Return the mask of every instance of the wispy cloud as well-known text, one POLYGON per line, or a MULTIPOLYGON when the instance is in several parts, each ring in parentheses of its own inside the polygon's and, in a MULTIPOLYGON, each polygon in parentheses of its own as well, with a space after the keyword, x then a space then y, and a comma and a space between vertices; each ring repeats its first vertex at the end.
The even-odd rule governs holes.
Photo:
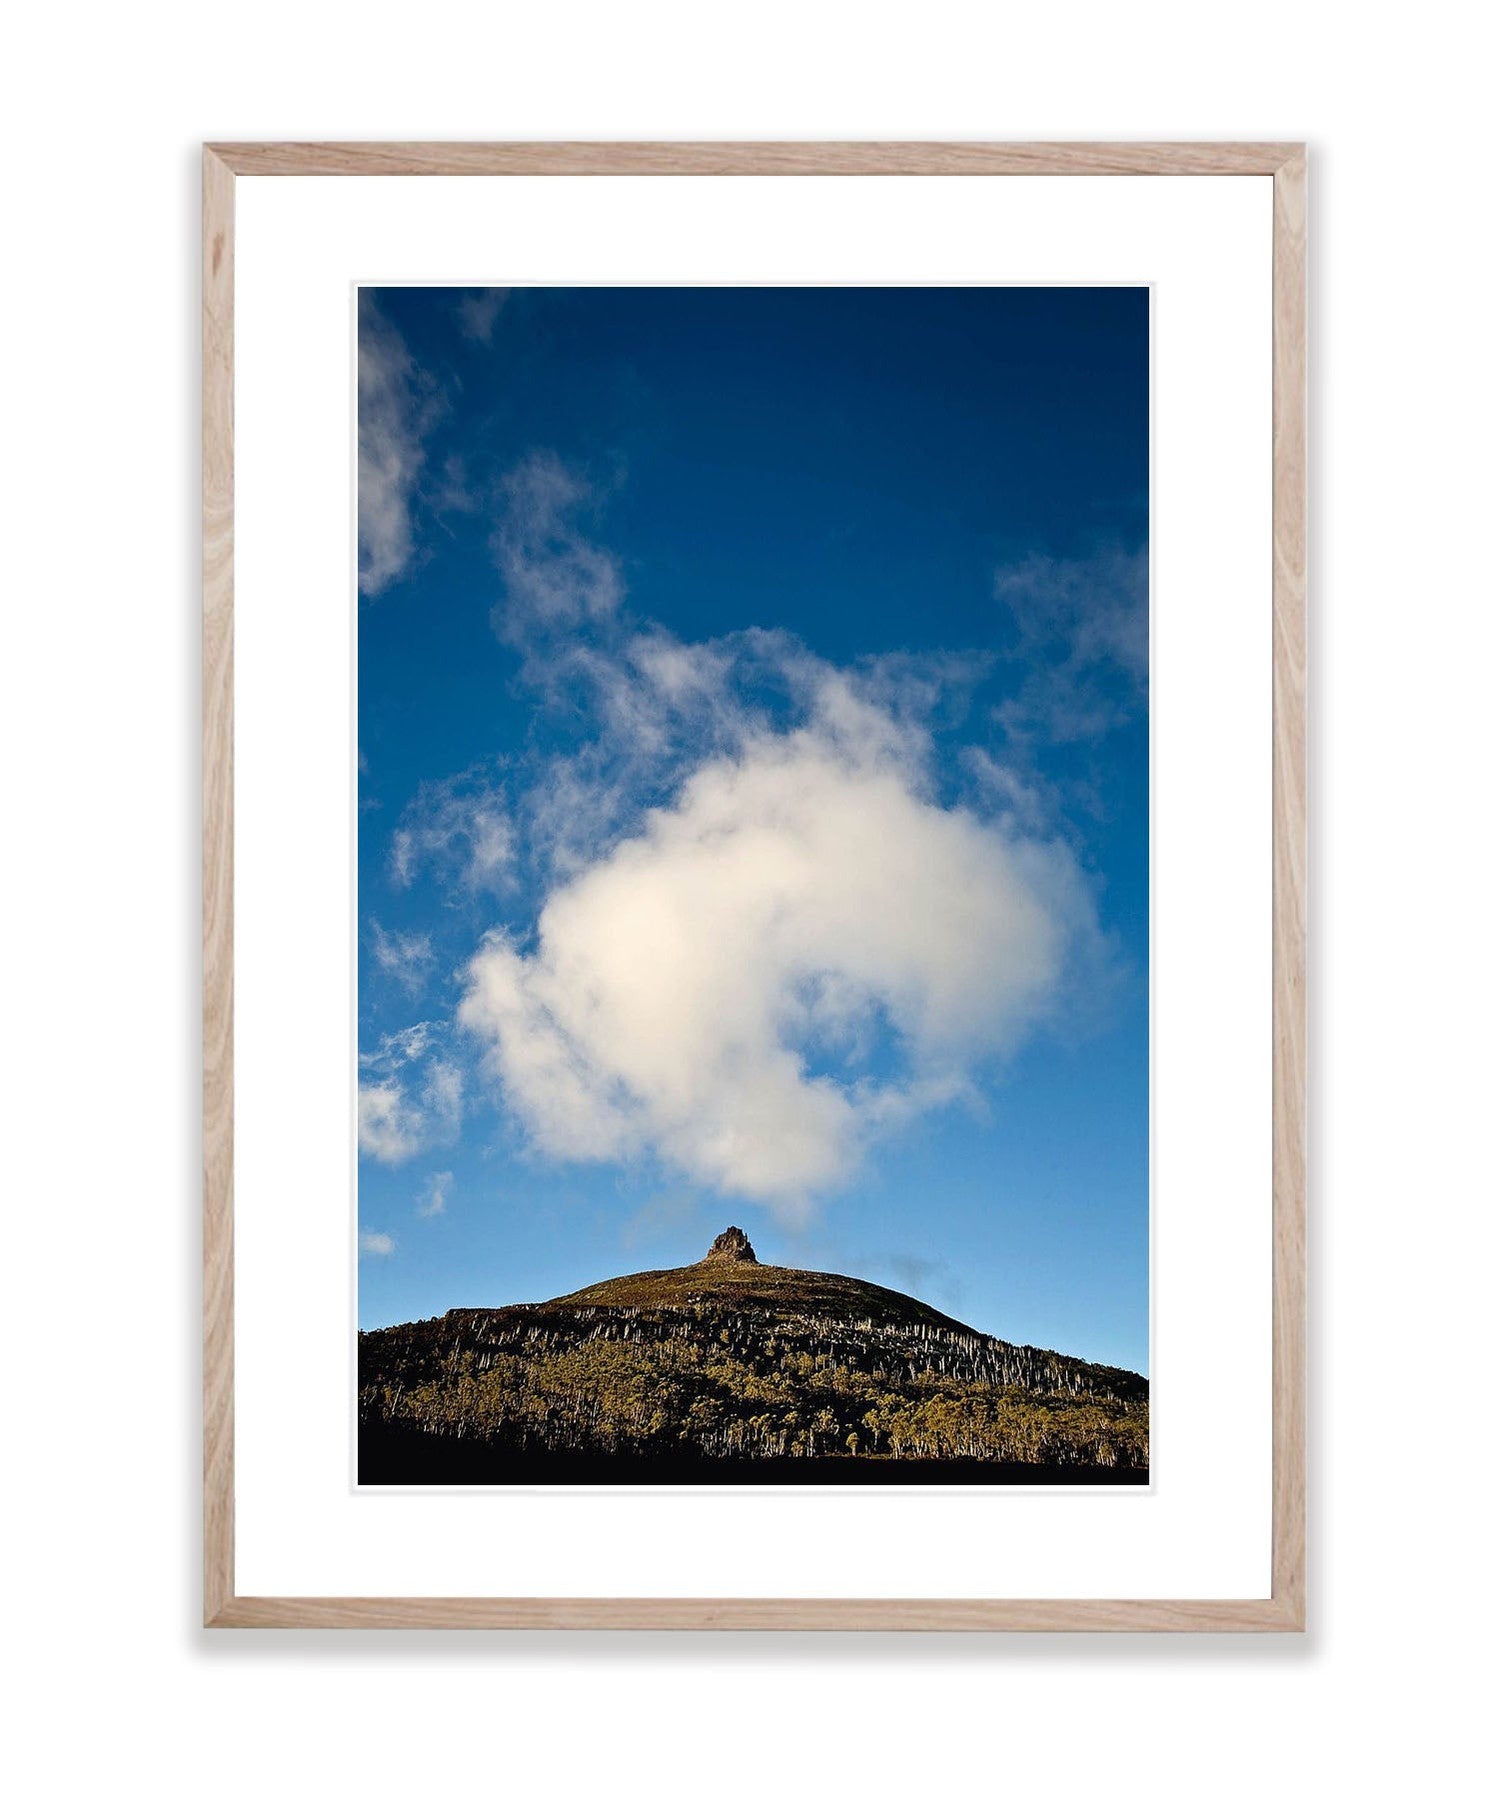
POLYGON ((581 522, 596 498, 591 488, 550 452, 536 452, 512 470, 501 485, 502 518, 491 540, 504 595, 491 614, 495 631, 506 642, 523 645, 539 634, 564 631, 614 612, 625 591, 617 558, 589 538, 581 522))
POLYGON ((1050 789, 1033 777, 1029 778, 982 746, 969 744, 960 754, 960 763, 972 780, 975 798, 980 801, 985 814, 1010 821, 1016 829, 1029 834, 1044 831, 1053 823, 1057 800, 1050 789))
POLYGON ((382 1036, 376 1049, 360 1053, 360 1067, 377 1075, 388 1075, 401 1071, 407 1064, 420 1061, 434 1045, 444 1041, 448 1027, 442 1021, 426 1019, 382 1036))
POLYGON ((469 339, 486 346, 491 342, 496 323, 509 297, 509 290, 504 288, 485 288, 464 295, 458 302, 457 311, 461 329, 469 339))
POLYGON ((1132 554, 1113 549, 1085 559, 1065 560, 1036 556, 997 571, 993 593, 1013 624, 1013 661, 1025 671, 1017 691, 997 709, 996 718, 1014 740, 1064 744, 1099 738, 1138 714, 1146 701, 1149 669, 1148 558, 1144 549, 1132 554))
POLYGON ((445 1039, 447 1027, 432 1021, 423 1021, 383 1038, 377 1050, 360 1055, 362 1075, 358 1090, 358 1138, 361 1153, 386 1164, 397 1165, 433 1147, 449 1144, 456 1139, 464 1110, 464 1077, 459 1063, 433 1049, 445 1039))
POLYGON ((440 1143, 450 1142, 456 1137, 463 1110, 464 1079, 462 1070, 456 1062, 435 1059, 428 1068, 422 1089, 422 1101, 429 1141, 440 1143))
POLYGON ((391 1255, 396 1247, 394 1238, 387 1233, 362 1231, 359 1237, 359 1247, 361 1255, 383 1258, 391 1255))
POLYGON ((433 1174, 425 1188, 418 1196, 416 1203, 416 1212, 419 1217, 430 1218, 440 1216, 446 1211, 454 1180, 450 1170, 433 1174))
POLYGON ((359 588, 365 595, 377 595, 406 573, 417 552, 412 507, 425 460, 424 439, 435 414, 435 384, 417 367, 397 329, 382 315, 372 295, 366 291, 359 298, 358 389, 358 541, 359 588))
POLYGON ((585 639, 578 634, 555 646, 544 661, 527 665, 542 705, 562 727, 575 720, 582 734, 577 747, 555 751, 524 770, 514 798, 521 835, 538 875, 554 877, 573 873, 636 828, 647 809, 670 801, 693 770, 714 756, 737 753, 749 742, 805 719, 817 718, 830 730, 872 730, 905 748, 913 769, 928 754, 932 729, 945 708, 964 706, 985 665, 982 657, 886 655, 839 669, 811 653, 788 632, 752 629, 701 643, 686 643, 659 627, 614 620, 585 639))
POLYGON ((433 865, 472 893, 502 891, 509 880, 515 853, 515 833, 506 792, 490 765, 477 765, 457 776, 423 784, 404 810, 391 839, 389 867, 393 884, 407 888, 424 866, 433 865))
POLYGON ((411 993, 418 993, 425 984, 434 962, 434 953, 430 935, 387 931, 373 918, 370 922, 371 949, 376 965, 411 993))

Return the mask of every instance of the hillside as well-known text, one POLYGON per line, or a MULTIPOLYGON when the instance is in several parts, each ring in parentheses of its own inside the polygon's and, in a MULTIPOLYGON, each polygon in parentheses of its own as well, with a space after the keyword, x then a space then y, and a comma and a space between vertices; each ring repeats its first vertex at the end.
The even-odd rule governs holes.
POLYGON ((550 1313, 583 1307, 644 1309, 719 1306, 745 1311, 819 1316, 834 1320, 866 1319, 879 1324, 932 1327, 962 1333, 968 1327, 903 1293, 851 1277, 759 1263, 742 1232, 730 1226, 701 1262, 678 1268, 644 1272, 603 1281, 546 1303, 538 1309, 550 1313))
POLYGON ((493 1483, 532 1480, 1143 1480, 1148 1470, 1148 1383, 1137 1374, 990 1337, 900 1292, 847 1276, 760 1264, 743 1232, 730 1228, 697 1264, 610 1279, 543 1303, 451 1311, 441 1317, 362 1334, 359 1341, 362 1481, 493 1483))

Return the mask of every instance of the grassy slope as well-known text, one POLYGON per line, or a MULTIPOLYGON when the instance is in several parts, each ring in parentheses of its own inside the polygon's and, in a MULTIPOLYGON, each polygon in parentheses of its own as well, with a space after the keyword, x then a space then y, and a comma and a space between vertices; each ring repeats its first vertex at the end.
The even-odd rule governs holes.
POLYGON ((925 1325, 979 1336, 971 1328, 900 1292, 850 1277, 758 1263, 712 1262, 671 1269, 648 1271, 603 1281, 545 1303, 539 1310, 586 1307, 683 1307, 703 1303, 742 1309, 821 1314, 844 1319, 867 1318, 879 1323, 925 1325))

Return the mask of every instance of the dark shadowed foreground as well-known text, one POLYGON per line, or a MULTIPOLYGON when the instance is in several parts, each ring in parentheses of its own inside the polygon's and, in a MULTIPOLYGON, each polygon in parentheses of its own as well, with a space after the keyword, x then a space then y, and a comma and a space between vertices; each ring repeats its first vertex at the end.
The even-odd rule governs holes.
POLYGON ((359 1343, 360 1481, 367 1484, 699 1483, 749 1484, 834 1483, 1144 1484, 1148 1479, 1148 1384, 1142 1376, 986 1336, 903 1294, 852 1278, 759 1264, 743 1233, 730 1229, 699 1264, 610 1280, 543 1304, 452 1311, 439 1318, 361 1334, 359 1343))

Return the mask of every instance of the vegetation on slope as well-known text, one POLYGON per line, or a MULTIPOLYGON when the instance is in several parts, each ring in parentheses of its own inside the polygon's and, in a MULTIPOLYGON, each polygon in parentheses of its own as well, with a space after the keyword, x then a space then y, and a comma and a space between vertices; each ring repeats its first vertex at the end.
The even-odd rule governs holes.
POLYGON ((360 1336, 360 1413, 369 1430, 490 1446, 503 1457, 693 1458, 721 1462, 786 1458, 977 1461, 1070 1469, 1145 1469, 1148 1465, 1148 1385, 1141 1376, 985 1336, 904 1295, 850 1278, 761 1265, 751 1260, 701 1264, 607 1281, 542 1305, 451 1312, 444 1317, 360 1336))

